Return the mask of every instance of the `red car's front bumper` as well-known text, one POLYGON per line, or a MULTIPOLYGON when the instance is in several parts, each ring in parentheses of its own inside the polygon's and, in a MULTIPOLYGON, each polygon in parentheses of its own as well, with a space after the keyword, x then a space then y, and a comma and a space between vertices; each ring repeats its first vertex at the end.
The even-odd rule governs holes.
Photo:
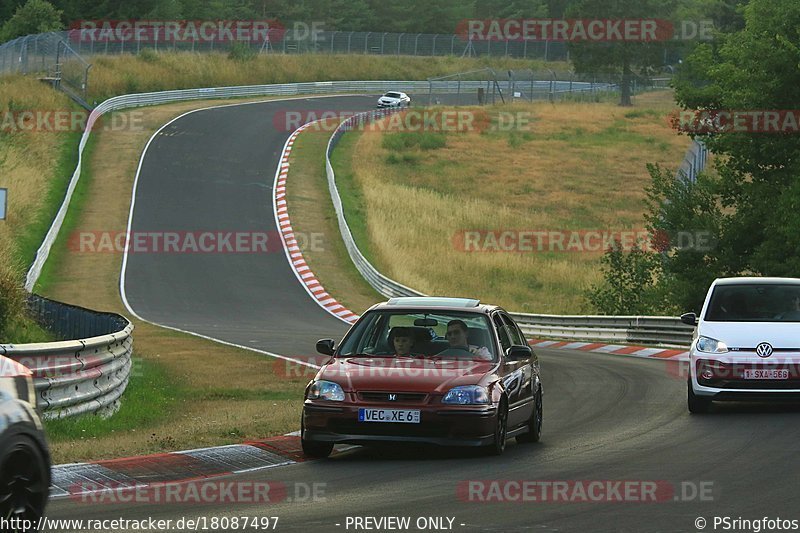
POLYGON ((424 443, 448 446, 483 446, 493 442, 497 419, 497 409, 494 405, 480 406, 407 405, 365 404, 352 404, 336 405, 332 402, 314 402, 306 399, 303 411, 303 438, 310 441, 359 444, 365 444, 377 442, 403 442, 424 443), (358 408, 420 409, 420 423, 411 423, 359 422, 358 408))

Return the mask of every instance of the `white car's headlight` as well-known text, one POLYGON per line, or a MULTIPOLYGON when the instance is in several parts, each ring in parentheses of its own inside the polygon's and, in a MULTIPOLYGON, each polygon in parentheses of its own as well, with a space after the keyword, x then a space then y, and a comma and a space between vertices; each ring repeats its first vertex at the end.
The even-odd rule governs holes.
POLYGON ((711 338, 703 336, 700 336, 697 341, 696 347, 698 351, 705 353, 728 353, 728 348, 724 342, 711 338))
POLYGON ((486 388, 479 386, 471 385, 473 386, 462 386, 456 387, 448 391, 442 400, 442 403, 449 404, 463 405, 478 404, 485 405, 490 403, 488 392, 486 388))
POLYGON ((344 401, 344 393, 342 388, 338 383, 322 380, 318 380, 313 383, 309 389, 307 396, 308 399, 318 399, 334 401, 344 401))

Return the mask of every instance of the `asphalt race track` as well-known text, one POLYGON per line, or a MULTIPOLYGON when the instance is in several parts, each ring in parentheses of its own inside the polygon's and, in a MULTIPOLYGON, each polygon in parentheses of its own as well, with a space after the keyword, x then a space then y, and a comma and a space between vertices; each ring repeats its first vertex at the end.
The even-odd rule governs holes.
POLYGON ((199 505, 88 504, 66 500, 53 500, 47 510, 49 518, 172 518, 208 516, 279 516, 278 531, 345 531, 346 516, 455 516, 454 531, 530 532, 545 531, 693 531, 696 517, 705 517, 711 524, 712 516, 797 518, 796 491, 800 429, 797 406, 722 405, 710 416, 689 416, 685 406, 685 382, 676 376, 676 368, 666 362, 596 354, 541 350, 545 395, 543 441, 537 444, 510 443, 502 457, 485 458, 471 450, 426 448, 370 449, 358 448, 331 459, 302 463, 239 476, 235 480, 285 482, 289 498, 296 491, 301 497, 312 483, 324 483, 324 501, 298 503, 199 505), (585 503, 547 503, 533 502, 491 503, 462 501, 456 490, 466 480, 607 480, 665 481, 676 487, 677 496, 683 482, 711 482, 713 501, 585 503))
MULTIPOLYGON (((166 126, 156 135, 145 152, 137 182, 131 228, 133 235, 155 232, 230 232, 246 235, 264 231, 279 244, 272 203, 272 186, 284 142, 296 127, 284 128, 286 112, 356 112, 373 109, 378 96, 352 96, 348 97, 305 98, 213 108, 188 114, 166 126)), ((321 338, 342 338, 347 325, 318 306, 297 281, 280 246, 269 246, 275 253, 128 253, 124 282, 128 304, 137 315, 145 320, 249 347, 290 356, 315 355, 314 342, 321 338)), ((440 95, 440 101, 454 101, 455 95, 440 95)), ((428 95, 411 95, 422 101, 428 95)))
MULTIPOLYGON (((475 531, 694 531, 697 517, 707 519, 706 531, 714 531, 713 517, 800 519, 796 495, 800 466, 800 407, 796 405, 722 404, 710 415, 690 416, 686 409, 686 382, 676 363, 560 350, 539 350, 544 378, 544 430, 541 444, 510 444, 502 457, 484 457, 472 450, 407 447, 387 449, 356 448, 327 460, 307 462, 235 476, 237 481, 272 481, 286 483, 289 499, 269 504, 89 504, 68 500, 52 500, 47 513, 50 518, 148 518, 279 516, 278 531, 347 531, 347 516, 393 516, 454 518, 453 531, 475 531), (468 502, 458 490, 468 480, 607 481, 657 482, 674 490, 656 502, 468 502), (324 494, 314 502, 296 501, 313 483, 323 483, 324 494)), ((192 113, 168 126, 149 146, 139 179, 132 229, 136 231, 228 230, 232 231, 275 231, 270 191, 281 147, 289 133, 275 130, 271 115, 282 109, 365 109, 373 106, 373 97, 343 97, 241 105, 192 113)), ((130 255, 124 284, 131 307, 146 320, 285 355, 313 354, 313 341, 324 336, 340 337, 346 326, 318 307, 296 281, 283 253, 263 254, 136 254, 130 255)))
MULTIPOLYGON (((281 151, 291 131, 275 126, 284 110, 301 111, 321 110, 352 111, 372 108, 377 98, 362 96, 290 100, 208 109, 184 116, 163 129, 152 141, 143 160, 138 182, 131 232, 229 231, 244 234, 263 232, 279 241, 272 205, 272 186, 281 151)), ((129 304, 136 314, 147 320, 246 346, 291 356, 314 353, 314 341, 326 337, 341 338, 347 325, 319 307, 298 282, 281 247, 270 247, 274 253, 129 253, 124 283, 129 304)))

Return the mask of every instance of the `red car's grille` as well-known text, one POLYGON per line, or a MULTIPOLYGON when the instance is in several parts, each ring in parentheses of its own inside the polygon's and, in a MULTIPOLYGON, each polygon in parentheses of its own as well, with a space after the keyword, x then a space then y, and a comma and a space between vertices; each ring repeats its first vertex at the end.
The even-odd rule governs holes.
POLYGON ((355 420, 345 420, 333 419, 328 422, 328 430, 339 434, 358 435, 393 436, 424 437, 439 437, 441 438, 457 436, 450 427, 435 426, 430 424, 398 424, 376 423, 362 423, 355 420))
POLYGON ((393 403, 424 403, 428 394, 424 393, 396 392, 371 391, 359 392, 359 399, 368 402, 393 403))

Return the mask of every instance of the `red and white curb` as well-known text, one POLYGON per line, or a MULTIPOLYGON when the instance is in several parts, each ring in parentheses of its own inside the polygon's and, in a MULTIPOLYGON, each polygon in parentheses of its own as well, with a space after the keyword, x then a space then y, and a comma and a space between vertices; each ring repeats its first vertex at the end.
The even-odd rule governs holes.
POLYGON ((643 358, 649 358, 673 361, 688 361, 689 353, 686 349, 674 349, 637 346, 620 345, 600 343, 546 340, 535 339, 528 341, 532 348, 560 349, 596 353, 603 353, 615 355, 620 355, 643 358))
MULTIPOLYGON (((299 431, 290 434, 239 444, 123 458, 53 466, 50 497, 56 499, 131 488, 141 489, 148 487, 170 486, 190 482, 208 480, 298 463, 306 461, 301 445, 299 431)), ((334 455, 353 449, 353 445, 336 445, 334 455)))
POLYGON ((280 233, 289 262, 297 278, 308 293, 321 307, 339 319, 351 324, 360 317, 346 308, 327 292, 309 267, 299 247, 292 228, 288 210, 286 186, 290 164, 288 160, 297 135, 314 123, 310 122, 300 127, 292 133, 285 144, 281 155, 273 189, 273 200, 276 223, 280 233))

